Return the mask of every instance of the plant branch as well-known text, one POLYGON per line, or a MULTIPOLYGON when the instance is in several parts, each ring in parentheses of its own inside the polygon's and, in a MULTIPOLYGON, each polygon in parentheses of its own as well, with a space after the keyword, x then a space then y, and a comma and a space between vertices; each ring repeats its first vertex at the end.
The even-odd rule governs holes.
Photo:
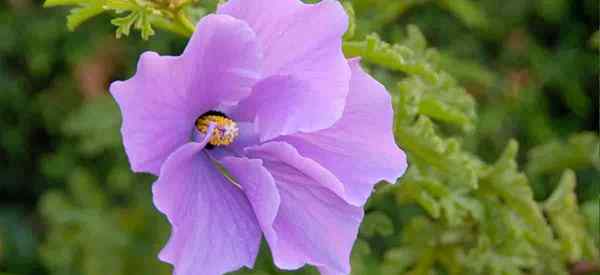
POLYGON ((176 13, 175 18, 175 22, 180 25, 183 29, 182 32, 186 32, 187 36, 191 36, 195 30, 195 26, 183 11, 180 11, 176 13))

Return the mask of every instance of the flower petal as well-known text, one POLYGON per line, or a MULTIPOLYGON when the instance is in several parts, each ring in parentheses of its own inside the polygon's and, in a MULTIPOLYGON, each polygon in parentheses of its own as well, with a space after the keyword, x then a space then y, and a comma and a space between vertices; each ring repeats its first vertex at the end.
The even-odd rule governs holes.
POLYGON ((180 275, 204 274, 211 275, 222 274, 239 268, 243 266, 252 267, 259 248, 261 233, 257 220, 251 206, 241 190, 225 178, 217 169, 202 149, 205 144, 197 143, 186 143, 169 157, 162 168, 160 177, 153 186, 154 203, 157 208, 167 216, 172 226, 172 233, 169 241, 159 255, 160 259, 174 265, 174 275, 180 275))
POLYGON ((310 91, 302 81, 292 76, 274 76, 260 82, 255 86, 253 94, 241 102, 238 108, 232 114, 233 119, 245 121, 253 117, 255 130, 261 141, 266 141, 281 135, 293 134, 299 131, 308 132, 329 127, 339 118, 338 111, 340 115, 344 107, 345 99, 331 97, 326 93, 314 94, 306 94, 310 91))
POLYGON ((262 54, 259 48, 259 43, 253 30, 243 21, 227 15, 207 15, 200 21, 181 58, 185 64, 186 74, 189 78, 191 93, 202 93, 206 95, 203 100, 208 100, 214 105, 221 105, 230 106, 249 95, 254 85, 261 77, 260 68, 262 60, 262 54))
POLYGON ((300 172, 308 177, 312 178, 320 187, 324 187, 329 189, 333 192, 340 195, 344 195, 344 189, 343 185, 336 176, 313 160, 301 156, 295 148, 289 144, 282 142, 270 142, 260 145, 246 148, 246 152, 250 157, 259 158, 265 161, 269 161, 272 166, 276 164, 285 168, 286 169, 292 169, 300 172))
MULTIPOLYGON (((265 61, 264 66, 266 75, 280 74, 295 69, 300 69, 297 73, 311 68, 302 67, 303 59, 317 57, 323 46, 337 49, 341 55, 341 39, 348 27, 348 18, 343 8, 339 2, 334 0, 326 0, 316 4, 305 4, 299 0, 230 0, 219 7, 217 14, 227 14, 247 22, 257 35, 263 49, 265 61)), ((345 67, 339 62, 335 62, 339 64, 329 64, 333 66, 345 67)))
POLYGON ((264 165, 274 178, 281 198, 281 202, 277 216, 274 221, 273 228, 278 238, 270 238, 266 235, 275 262, 278 267, 285 269, 296 269, 305 264, 312 264, 332 272, 349 274, 350 270, 349 256, 354 242, 357 236, 358 228, 363 216, 363 212, 361 208, 350 205, 334 193, 328 186, 329 182, 322 182, 323 178, 314 173, 321 169, 315 162, 314 167, 300 167, 288 164, 292 158, 296 158, 293 162, 306 163, 297 156, 289 156, 287 150, 279 150, 290 145, 282 143, 269 143, 260 146, 249 148, 248 152, 251 157, 262 158, 264 165), (277 159, 284 156, 283 162, 277 159))
MULTIPOLYGON (((136 75, 126 81, 118 81, 111 84, 110 90, 121 109, 123 120, 121 131, 125 148, 132 168, 136 172, 147 172, 158 175, 163 161, 177 148, 189 140, 193 132, 193 125, 195 118, 191 106, 182 100, 187 89, 183 82, 183 76, 179 74, 174 74, 181 66, 181 60, 175 57, 162 57, 153 52, 146 52, 140 58, 136 75)), ((208 108, 208 106, 197 105, 200 110, 208 108)))
POLYGON ((403 174, 407 166, 406 156, 403 151, 399 149, 394 140, 393 131, 393 110, 390 96, 383 86, 363 71, 360 67, 359 61, 355 59, 350 62, 352 70, 351 86, 343 116, 333 127, 317 132, 305 134, 299 134, 282 137, 281 140, 293 145, 301 155, 314 160, 337 176, 344 185, 346 192, 345 199, 355 205, 361 205, 365 203, 375 184, 382 179, 393 183, 403 174))
POLYGON ((214 15, 206 17, 198 24, 198 28, 181 57, 161 56, 153 52, 146 52, 140 57, 136 74, 130 80, 113 82, 109 90, 121 108, 123 119, 122 131, 124 145, 133 170, 137 172, 147 172, 158 175, 162 164, 171 153, 191 139, 195 120, 198 116, 222 103, 226 103, 246 97, 258 76, 259 59, 260 55, 254 33, 243 21, 224 15, 218 16, 214 15))
POLYGON ((226 157, 221 160, 221 164, 225 167, 228 172, 242 188, 249 201, 253 208, 262 230, 268 239, 276 240, 276 234, 273 229, 273 223, 277 215, 280 204, 280 197, 274 180, 270 173, 263 166, 263 162, 258 159, 254 159, 230 157, 226 157))
POLYGON ((256 33, 264 52, 263 75, 265 79, 254 89, 248 100, 240 102, 239 119, 250 121, 256 120, 261 122, 258 126, 262 141, 281 135, 299 132, 310 132, 330 127, 342 114, 345 100, 349 87, 350 71, 341 49, 342 37, 347 28, 348 19, 339 1, 326 0, 316 4, 304 4, 298 0, 231 0, 219 8, 219 14, 228 14, 246 21, 256 33), (269 103, 260 103, 264 99, 269 99, 269 103), (280 123, 283 127, 274 127, 280 123), (271 102, 276 106, 270 107, 271 102))

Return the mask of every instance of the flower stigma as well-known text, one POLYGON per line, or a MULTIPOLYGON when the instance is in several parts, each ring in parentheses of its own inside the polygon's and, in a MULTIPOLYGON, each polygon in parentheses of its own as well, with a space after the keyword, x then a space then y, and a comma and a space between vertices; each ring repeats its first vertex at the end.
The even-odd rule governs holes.
POLYGON ((206 144, 206 149, 212 149, 219 146, 225 146, 231 144, 239 134, 239 129, 236 123, 226 115, 224 113, 217 111, 209 111, 200 116, 196 121, 195 125, 198 131, 203 134, 207 133, 210 125, 212 124, 216 125, 214 129, 207 145, 206 144))

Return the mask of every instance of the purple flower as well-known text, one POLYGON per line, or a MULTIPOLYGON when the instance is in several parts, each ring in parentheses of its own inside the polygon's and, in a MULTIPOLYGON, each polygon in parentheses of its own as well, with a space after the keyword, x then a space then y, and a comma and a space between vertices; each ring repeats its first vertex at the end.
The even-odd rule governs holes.
POLYGON ((358 60, 346 60, 341 50, 341 38, 347 27, 347 16, 338 1, 327 0, 310 6, 298 0, 231 0, 219 8, 217 14, 204 17, 181 56, 174 57, 148 52, 141 56, 135 76, 126 81, 112 83, 110 90, 121 108, 123 118, 122 133, 126 151, 133 170, 159 176, 153 187, 154 203, 172 224, 172 235, 158 258, 173 265, 175 275, 222 274, 244 266, 252 267, 263 235, 269 245, 276 265, 283 269, 295 269, 307 264, 316 265, 323 274, 348 274, 350 270, 349 257, 363 214, 362 207, 378 180, 394 181, 406 170, 406 157, 394 142, 391 99, 384 87, 361 70, 358 60))

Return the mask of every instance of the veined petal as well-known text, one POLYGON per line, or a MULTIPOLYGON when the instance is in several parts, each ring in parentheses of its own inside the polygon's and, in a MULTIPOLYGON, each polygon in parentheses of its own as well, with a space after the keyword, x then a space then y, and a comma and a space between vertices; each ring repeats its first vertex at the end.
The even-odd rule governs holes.
POLYGON ((247 155, 254 158, 259 158, 270 163, 271 167, 276 165, 282 169, 295 170, 313 179, 311 182, 316 183, 319 187, 323 187, 329 189, 333 192, 340 195, 344 195, 344 189, 343 185, 336 176, 313 160, 301 156, 295 148, 289 144, 282 142, 271 142, 260 145, 246 148, 247 155))
POLYGON ((267 141, 276 137, 295 133, 299 131, 308 132, 329 127, 339 116, 344 108, 345 98, 319 91, 311 91, 304 82, 292 76, 274 76, 260 82, 255 86, 253 94, 241 102, 239 106, 231 116, 238 120, 244 120, 253 119, 256 132, 261 141, 267 141))
POLYGON ((260 159, 254 159, 230 157, 226 157, 221 160, 221 163, 236 182, 240 185, 253 208, 261 228, 267 239, 276 241, 277 237, 273 227, 273 223, 278 212, 280 204, 280 196, 273 178, 266 168, 264 168, 263 163, 260 159))
MULTIPOLYGON (((319 51, 323 51, 323 46, 334 48, 341 45, 341 39, 348 27, 348 18, 343 8, 339 2, 334 0, 325 0, 315 4, 306 4, 299 0, 230 0, 219 7, 217 13, 230 15, 247 22, 257 35, 264 52, 264 71, 266 75, 282 74, 282 72, 288 73, 296 69, 302 69, 297 73, 310 68, 302 67, 304 59, 318 56, 319 51)), ((341 47, 336 48, 341 54, 341 47)))
POLYGON ((347 201, 355 205, 363 205, 371 193, 374 185, 381 180, 386 180, 393 183, 403 174, 407 166, 406 155, 395 143, 393 132, 393 112, 391 98, 385 87, 367 74, 360 68, 359 59, 349 61, 352 69, 352 78, 350 84, 350 92, 348 96, 343 116, 333 127, 318 132, 303 134, 303 133, 282 137, 278 139, 294 146, 301 155, 317 162, 337 176, 344 185, 346 193, 344 197, 347 201))
POLYGON ((298 132, 310 132, 328 128, 340 118, 349 87, 350 70, 341 49, 342 37, 347 28, 348 19, 339 1, 326 0, 316 4, 305 4, 298 0, 231 0, 219 8, 218 13, 231 15, 246 21, 253 28, 262 46, 264 54, 263 80, 254 89, 248 100, 240 102, 239 110, 236 111, 236 119, 257 122, 257 128, 263 141, 282 135, 298 132))
POLYGON ((147 172, 158 175, 163 161, 180 146, 189 141, 193 133, 194 113, 194 108, 201 110, 209 108, 202 100, 193 106, 185 101, 187 88, 185 84, 183 75, 174 73, 182 66, 180 58, 175 57, 161 56, 153 52, 146 52, 140 57, 136 74, 130 80, 113 82, 110 87, 110 91, 120 107, 123 119, 121 130, 124 144, 132 169, 136 172, 147 172))
POLYGON ((182 146, 167 159, 161 170, 161 174, 153 187, 154 202, 156 207, 167 216, 172 226, 171 237, 158 258, 174 265, 174 275, 193 275, 197 274, 218 275, 235 270, 243 266, 252 267, 258 252, 261 235, 261 231, 251 206, 243 192, 220 173, 203 150, 204 144, 198 143, 189 143, 182 146))
POLYGON ((363 212, 361 208, 348 204, 338 196, 328 187, 331 183, 322 181, 328 180, 317 172, 321 169, 316 163, 311 167, 298 167, 300 163, 308 164, 297 156, 290 156, 286 150, 275 152, 289 145, 280 143, 270 143, 254 147, 247 149, 250 157, 263 159, 263 165, 270 173, 274 179, 280 196, 280 206, 276 217, 273 223, 273 228, 276 238, 267 238, 275 262, 278 267, 285 269, 296 269, 305 264, 311 264, 339 274, 349 274, 350 270, 349 256, 354 242, 357 236, 358 228, 363 216, 363 212), (277 159, 284 157, 283 162, 277 159))
POLYGON ((220 105, 239 100, 248 95, 259 74, 259 66, 260 54, 254 32, 242 21, 226 15, 212 15, 204 18, 199 24, 183 55, 178 57, 161 56, 153 52, 146 52, 140 57, 136 74, 128 80, 114 82, 109 89, 122 110, 123 122, 121 130, 125 147, 132 169, 137 172, 147 172, 158 175, 162 164, 171 153, 191 139, 195 120, 199 115, 220 105))
POLYGON ((262 54, 254 31, 243 21, 227 15, 208 15, 201 20, 181 57, 184 63, 192 92, 202 92, 206 94, 204 101, 208 100, 214 105, 230 106, 249 95, 254 85, 261 77, 260 69, 262 60, 262 54))

